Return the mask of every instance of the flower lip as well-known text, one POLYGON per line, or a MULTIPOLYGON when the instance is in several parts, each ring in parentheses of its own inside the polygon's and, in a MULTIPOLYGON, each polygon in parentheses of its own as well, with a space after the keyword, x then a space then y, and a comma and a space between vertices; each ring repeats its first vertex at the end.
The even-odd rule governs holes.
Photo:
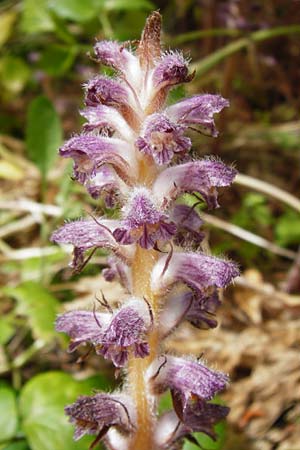
POLYGON ((98 170, 105 164, 111 165, 119 176, 127 183, 132 184, 134 180, 134 166, 133 158, 126 142, 120 139, 97 136, 86 134, 82 134, 72 138, 63 145, 60 149, 60 156, 74 159, 74 176, 80 183, 85 184, 90 178, 95 176, 98 170), (121 153, 122 148, 122 157, 121 153))
POLYGON ((154 393, 162 393, 168 389, 180 396, 183 410, 190 399, 194 397, 206 400, 210 400, 219 392, 225 388, 229 381, 228 376, 221 372, 210 369, 200 361, 194 361, 169 355, 164 356, 153 363, 152 370, 153 374, 150 381, 154 393))
POLYGON ((144 128, 143 135, 138 138, 136 142, 136 146, 141 152, 152 156, 157 164, 161 165, 169 163, 175 153, 179 153, 184 154, 191 148, 191 140, 183 135, 186 127, 173 123, 166 115, 159 113, 155 113, 148 117, 145 123, 144 128))
POLYGON ((65 412, 70 417, 70 422, 75 424, 75 430, 74 439, 76 440, 80 439, 83 435, 88 434, 97 435, 97 441, 106 434, 110 427, 115 427, 120 431, 124 433, 129 433, 134 427, 131 417, 132 409, 129 398, 125 394, 111 395, 103 393, 99 393, 92 396, 81 396, 72 404, 65 408, 65 412))
POLYGON ((56 325, 56 330, 67 333, 71 338, 69 349, 70 353, 82 344, 89 343, 95 346, 96 353, 102 355, 107 359, 111 359, 116 367, 123 367, 127 361, 129 352, 131 349, 135 356, 142 358, 149 355, 149 348, 146 338, 147 332, 152 325, 152 312, 149 308, 147 303, 141 299, 131 298, 126 304, 112 314, 109 312, 103 313, 88 311, 72 311, 61 315, 57 318, 56 325))
POLYGON ((120 84, 117 80, 104 76, 98 76, 88 81, 85 85, 86 95, 85 103, 89 107, 96 107, 100 104, 108 106, 113 106, 118 107, 118 105, 126 103, 128 100, 128 94, 126 88, 120 84))
POLYGON ((223 162, 212 159, 202 159, 204 160, 195 161, 167 168, 159 174, 153 185, 153 190, 154 196, 162 202, 167 204, 176 199, 181 193, 188 193, 199 192, 206 202, 209 208, 214 208, 218 207, 217 194, 216 188, 230 185, 236 175, 236 169, 226 166, 223 162))
POLYGON ((168 241, 175 233, 176 229, 175 224, 169 221, 167 216, 158 210, 151 199, 151 192, 145 188, 140 187, 134 189, 123 211, 124 215, 124 218, 121 223, 121 227, 116 229, 113 234, 116 240, 123 244, 131 244, 136 242, 143 248, 153 248, 158 240, 168 241))
POLYGON ((239 272, 237 265, 231 261, 224 260, 201 253, 174 252, 170 260, 167 255, 161 256, 159 260, 154 267, 152 272, 151 279, 152 289, 158 294, 166 293, 175 283, 183 283, 200 293, 209 287, 225 287, 232 281, 234 277, 238 276, 239 272))
POLYGON ((215 137, 218 135, 213 116, 217 113, 221 112, 224 107, 228 107, 229 103, 227 99, 225 99, 219 95, 206 94, 202 95, 197 95, 193 97, 185 99, 171 106, 166 109, 166 114, 173 120, 186 125, 190 125, 194 124, 200 126, 200 130, 215 137))
POLYGON ((188 74, 188 62, 183 56, 180 52, 176 52, 172 51, 163 55, 157 63, 154 69, 153 74, 153 79, 155 87, 173 86, 173 85, 185 82, 190 81, 190 77, 188 74))

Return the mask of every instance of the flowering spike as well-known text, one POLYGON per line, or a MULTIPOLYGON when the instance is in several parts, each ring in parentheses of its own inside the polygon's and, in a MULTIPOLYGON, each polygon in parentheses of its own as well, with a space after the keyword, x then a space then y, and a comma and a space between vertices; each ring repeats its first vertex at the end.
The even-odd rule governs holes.
POLYGON ((98 217, 67 223, 53 233, 52 240, 60 244, 70 244, 74 246, 73 267, 78 271, 87 264, 98 247, 111 253, 102 274, 107 281, 119 281, 124 289, 124 297, 108 304, 102 292, 101 310, 68 312, 57 317, 56 329, 70 335, 69 352, 86 343, 95 350, 97 356, 111 360, 115 367, 124 369, 124 380, 120 392, 81 397, 74 403, 66 407, 66 413, 75 427, 75 440, 86 434, 95 435, 90 450, 102 440, 109 450, 161 450, 182 449, 184 438, 196 443, 192 433, 200 430, 215 439, 214 425, 228 414, 227 407, 208 402, 228 384, 228 376, 219 371, 210 369, 202 362, 163 353, 163 340, 185 321, 198 328, 214 328, 217 324, 215 314, 219 305, 218 288, 225 288, 239 272, 235 263, 202 253, 204 233, 201 229, 203 222, 196 208, 203 199, 211 209, 218 207, 217 189, 231 184, 236 174, 234 169, 215 159, 192 160, 189 154, 192 144, 187 132, 191 128, 217 137, 214 116, 230 103, 220 95, 197 95, 166 107, 167 94, 174 86, 191 81, 194 75, 189 73, 188 60, 178 51, 161 52, 161 15, 154 11, 147 20, 140 41, 123 45, 115 41, 102 41, 95 44, 96 60, 114 70, 114 77, 99 75, 85 84, 85 107, 81 113, 86 120, 83 133, 68 140, 60 149, 60 156, 74 159, 74 178, 86 188, 91 197, 103 199, 107 207, 118 207, 113 220, 98 217), (172 392, 173 410, 157 417, 158 395, 168 389, 172 392), (193 207, 177 201, 183 193, 191 193, 196 198, 193 207))

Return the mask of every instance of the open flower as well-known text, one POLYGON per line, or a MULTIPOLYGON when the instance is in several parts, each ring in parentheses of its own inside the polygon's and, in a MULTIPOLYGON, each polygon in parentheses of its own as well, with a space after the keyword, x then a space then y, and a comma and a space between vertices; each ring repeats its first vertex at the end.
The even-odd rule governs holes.
POLYGON ((202 253, 195 253, 175 252, 170 259, 167 255, 161 256, 159 260, 154 267, 152 274, 152 287, 154 292, 161 293, 165 292, 175 284, 180 282, 184 283, 197 291, 202 292, 209 287, 224 287, 230 283, 234 277, 238 276, 239 272, 237 265, 231 261, 224 260, 211 256, 206 255, 202 253))
POLYGON ((211 400, 216 394, 224 389, 228 383, 228 376, 221 372, 210 369, 205 365, 199 361, 195 361, 169 355, 163 355, 154 362, 150 370, 154 374, 150 378, 153 391, 157 393, 162 393, 168 389, 180 396, 183 410, 189 399, 196 397, 200 399, 211 400))
POLYGON ((217 193, 216 188, 230 185, 233 181, 236 175, 235 169, 227 166, 220 161, 211 159, 202 159, 204 160, 195 161, 175 166, 170 167, 161 172, 155 181, 153 187, 153 192, 156 198, 161 200, 162 203, 169 203, 174 200, 180 195, 184 193, 191 193, 195 192, 200 193, 203 198, 206 202, 209 208, 218 208, 217 193))
POLYGON ((111 250, 122 258, 126 260, 129 258, 129 250, 121 247, 113 236, 113 230, 118 226, 119 222, 112 220, 97 218, 98 219, 79 220, 66 223, 52 234, 51 239, 54 242, 61 244, 70 244, 74 245, 73 260, 70 266, 77 270, 84 264, 84 256, 85 252, 91 249, 103 248, 111 250))
POLYGON ((86 434, 91 435, 97 435, 95 443, 99 441, 108 431, 110 427, 114 427, 123 433, 128 433, 133 430, 134 426, 132 417, 134 414, 130 399, 126 394, 113 394, 99 393, 92 396, 81 396, 72 404, 66 407, 65 411, 69 418, 70 422, 75 424, 75 430, 74 439, 77 440, 86 434))
POLYGON ((218 95, 204 94, 206 95, 197 95, 193 97, 185 99, 167 108, 166 113, 170 118, 180 124, 189 125, 197 125, 205 133, 216 137, 218 134, 213 117, 215 113, 219 113, 223 108, 229 106, 229 101, 218 95))
POLYGON ((151 155, 157 164, 161 165, 168 164, 172 159, 175 154, 184 154, 191 148, 191 140, 187 137, 184 136, 184 134, 186 127, 173 123, 166 115, 157 113, 149 116, 146 120, 140 137, 137 139, 136 144, 137 148, 144 154, 151 155))
POLYGON ((123 219, 121 222, 121 227, 115 229, 113 234, 116 240, 122 244, 131 244, 136 242, 143 248, 153 248, 154 246, 159 240, 164 241, 168 240, 175 234, 176 230, 175 224, 169 221, 167 215, 159 211, 151 199, 151 192, 142 187, 134 189, 130 198, 123 209, 123 219))
POLYGON ((146 335, 152 323, 152 316, 150 311, 146 302, 136 298, 132 298, 118 310, 113 313, 108 312, 104 313, 84 311, 72 311, 61 315, 57 318, 56 325, 57 331, 66 332, 71 338, 71 342, 69 346, 69 351, 74 351, 78 346, 88 343, 92 344, 95 348, 97 353, 102 355, 107 359, 111 359, 116 367, 122 367, 127 361, 129 351, 132 350, 135 356, 142 358, 149 354, 149 347, 146 339, 146 335))

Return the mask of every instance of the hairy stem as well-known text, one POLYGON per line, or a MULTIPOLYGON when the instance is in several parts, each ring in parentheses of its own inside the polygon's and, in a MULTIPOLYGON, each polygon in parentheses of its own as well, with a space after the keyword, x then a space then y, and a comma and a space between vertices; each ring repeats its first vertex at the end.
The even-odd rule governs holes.
POLYGON ((149 391, 149 387, 145 377, 145 373, 149 365, 158 353, 158 330, 156 325, 159 306, 157 297, 152 294, 150 283, 150 276, 153 266, 157 259, 157 252, 137 247, 132 269, 133 283, 133 293, 135 296, 144 297, 150 304, 154 318, 154 323, 152 332, 149 338, 150 353, 149 357, 142 359, 131 357, 128 366, 128 376, 127 380, 131 390, 136 405, 137 421, 137 430, 133 438, 130 446, 130 450, 154 450, 153 437, 155 414, 155 403, 154 398, 149 391))

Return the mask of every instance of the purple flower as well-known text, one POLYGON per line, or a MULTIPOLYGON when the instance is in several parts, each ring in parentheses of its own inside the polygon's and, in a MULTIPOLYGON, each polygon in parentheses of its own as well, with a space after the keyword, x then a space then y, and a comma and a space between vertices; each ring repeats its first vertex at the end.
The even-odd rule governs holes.
POLYGON ((88 107, 96 107, 101 104, 108 106, 113 106, 117 108, 120 105, 124 105, 128 100, 128 93, 126 87, 122 86, 119 81, 105 76, 98 76, 88 81, 85 85, 86 95, 85 102, 88 107))
POLYGON ((216 137, 218 134, 213 117, 215 113, 219 113, 223 108, 229 106, 229 101, 218 95, 204 94, 206 95, 198 95, 181 101, 167 108, 166 113, 172 120, 181 124, 188 125, 194 124, 199 125, 202 131, 216 137))
MULTIPOLYGON (((201 362, 189 360, 183 358, 167 355, 161 357, 153 363, 151 370, 153 374, 150 381, 154 393, 162 393, 168 389, 176 396, 179 396, 181 401, 180 408, 183 412, 190 399, 197 398, 207 400, 211 400, 216 394, 224 389, 229 381, 228 376, 221 372, 210 369, 201 362)), ((176 406, 174 404, 177 414, 176 406)))
POLYGON ((167 255, 161 256, 159 260, 154 267, 151 278, 152 282, 152 289, 158 293, 164 293, 176 283, 181 282, 186 284, 197 291, 202 292, 209 287, 224 287, 230 283, 234 277, 238 276, 239 272, 237 265, 231 261, 227 261, 200 253, 193 253, 175 252, 170 259, 167 255))
POLYGON ((153 83, 155 87, 161 88, 166 86, 170 87, 180 83, 187 82, 191 80, 191 78, 188 73, 188 61, 184 58, 182 54, 178 52, 168 52, 170 53, 165 53, 157 63, 154 69, 153 74, 153 83))
POLYGON ((68 312, 59 316, 56 322, 56 330, 67 333, 71 338, 71 342, 69 347, 69 351, 73 351, 81 344, 89 343, 95 346, 96 353, 102 355, 107 359, 111 359, 116 367, 122 367, 127 362, 129 351, 132 351, 135 356, 142 358, 149 355, 149 346, 145 339, 147 331, 152 324, 152 314, 148 307, 147 303, 141 299, 131 298, 125 305, 112 314, 109 312, 103 313, 83 311, 74 311, 68 312))
POLYGON ((174 238, 174 242, 178 245, 183 246, 189 246, 193 244, 198 246, 201 243, 205 236, 203 232, 199 231, 203 223, 197 212, 193 208, 183 204, 176 204, 170 214, 170 218, 176 225, 177 229, 176 234, 174 238))
POLYGON ((216 289, 211 294, 211 288, 202 292, 184 291, 180 293, 173 294, 168 297, 164 304, 164 308, 160 316, 160 332, 163 337, 167 336, 184 320, 188 321, 197 328, 201 329, 214 328, 217 326, 217 322, 215 318, 215 313, 217 309, 221 304, 216 289))
POLYGON ((153 192, 156 197, 161 199, 162 203, 168 203, 177 198, 180 194, 185 193, 199 192, 206 202, 209 208, 214 208, 218 207, 216 187, 221 187, 230 185, 236 175, 236 170, 217 160, 205 159, 198 161, 190 162, 176 166, 170 167, 161 172, 155 181, 153 187, 153 192))
POLYGON ((119 112, 115 109, 111 107, 103 105, 99 105, 96 107, 88 107, 81 111, 81 115, 87 119, 88 123, 83 125, 86 132, 90 132, 98 129, 99 131, 104 130, 111 129, 117 132, 122 139, 129 141, 133 139, 134 135, 132 130, 119 112))
POLYGON ((123 287, 130 293, 132 291, 131 282, 131 275, 129 267, 122 261, 118 258, 114 256, 109 256, 107 259, 107 263, 108 267, 102 270, 102 274, 106 281, 110 282, 114 280, 118 280, 123 287))
POLYGON ((51 241, 61 244, 72 244, 74 247, 74 256, 72 264, 72 268, 79 269, 84 263, 84 254, 87 250, 99 248, 104 248, 112 250, 122 258, 126 260, 130 257, 130 253, 119 245, 113 236, 112 232, 120 222, 112 220, 94 219, 90 219, 88 220, 79 220, 67 223, 54 232, 51 237, 51 241))
POLYGON ((160 165, 167 164, 171 161, 175 153, 184 154, 191 148, 191 140, 183 135, 186 127, 177 125, 170 120, 166 115, 157 113, 148 117, 145 122, 142 134, 137 140, 136 143, 137 148, 143 153, 152 156, 156 163, 160 165))
POLYGON ((92 198, 96 199, 103 195, 103 197, 107 207, 110 208, 114 207, 117 202, 121 189, 124 191, 124 186, 121 186, 121 180, 117 176, 113 169, 106 165, 102 165, 97 171, 96 175, 88 179, 85 185, 88 191, 92 198))
POLYGON ((135 168, 129 165, 134 165, 133 158, 127 143, 120 139, 84 134, 72 138, 63 145, 60 149, 60 156, 68 158, 73 158, 74 162, 74 176, 80 183, 84 184, 90 178, 94 177, 99 169, 103 164, 107 164, 111 165, 119 176, 127 183, 132 184, 134 180, 133 176, 135 168))
POLYGON ((186 407, 181 421, 175 413, 176 412, 171 411, 164 413, 159 419, 155 433, 155 440, 159 449, 163 450, 176 448, 175 444, 182 441, 183 438, 186 438, 192 442, 196 443, 194 437, 190 434, 193 432, 203 432, 215 440, 216 436, 214 429, 215 424, 226 417, 229 412, 229 408, 220 405, 208 403, 199 399, 196 401, 190 402, 186 407))
POLYGON ((74 439, 77 440, 86 434, 91 435, 97 435, 97 439, 93 442, 98 442, 108 431, 110 427, 116 427, 117 430, 123 433, 130 433, 134 427, 131 416, 134 416, 133 409, 131 405, 130 399, 127 395, 121 394, 111 394, 99 393, 93 396, 81 396, 72 404, 66 407, 65 411, 69 418, 70 422, 75 424, 75 430, 74 439))
POLYGON ((143 248, 152 248, 158 240, 167 241, 176 233, 176 227, 173 223, 168 221, 168 217, 157 209, 151 199, 151 193, 144 187, 134 189, 123 210, 123 214, 124 218, 121 223, 122 223, 121 227, 116 229, 113 234, 116 240, 123 244, 131 244, 136 242, 143 248))

